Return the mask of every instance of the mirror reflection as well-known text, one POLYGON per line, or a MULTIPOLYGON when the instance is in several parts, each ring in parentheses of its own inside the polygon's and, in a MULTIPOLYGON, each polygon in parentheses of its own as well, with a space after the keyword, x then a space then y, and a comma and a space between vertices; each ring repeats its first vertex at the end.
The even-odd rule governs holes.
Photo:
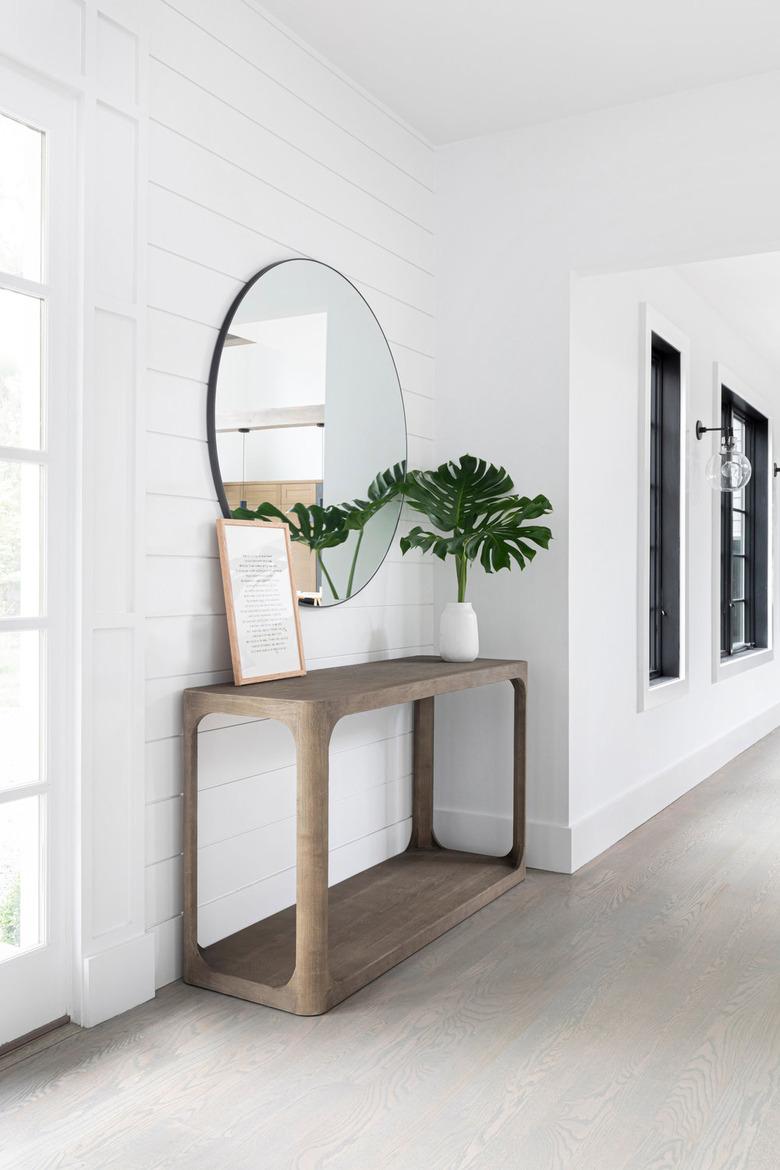
POLYGON ((224 515, 286 520, 290 528, 293 574, 301 603, 328 606, 355 595, 373 576, 389 550, 398 521, 406 455, 405 415, 397 372, 385 337, 367 302, 347 279, 324 263, 304 259, 281 262, 265 270, 247 284, 228 315, 215 352, 209 391, 209 439, 212 467, 224 515))

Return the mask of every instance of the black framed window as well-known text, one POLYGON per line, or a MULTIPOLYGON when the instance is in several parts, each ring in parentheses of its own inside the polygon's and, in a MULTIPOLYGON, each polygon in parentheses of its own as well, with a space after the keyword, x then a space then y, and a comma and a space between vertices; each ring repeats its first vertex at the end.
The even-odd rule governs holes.
POLYGON ((737 492, 721 493, 721 657, 727 659, 767 645, 768 621, 768 474, 767 467, 768 445, 768 420, 726 386, 722 386, 722 427, 733 427, 734 447, 749 458, 753 470, 748 484, 737 492))
POLYGON ((649 632, 649 681, 678 677, 680 672, 681 488, 681 353, 653 332, 652 339, 650 403, 649 632))

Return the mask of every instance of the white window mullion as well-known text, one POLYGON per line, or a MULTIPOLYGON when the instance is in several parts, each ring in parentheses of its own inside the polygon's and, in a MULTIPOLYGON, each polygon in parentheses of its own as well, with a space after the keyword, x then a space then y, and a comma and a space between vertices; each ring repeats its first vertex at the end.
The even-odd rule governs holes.
POLYGON ((0 270, 0 288, 32 297, 45 302, 48 298, 50 293, 50 285, 29 280, 0 270))
POLYGON ((48 463, 48 456, 47 452, 40 450, 20 448, 0 447, 0 461, 29 463, 44 466, 48 463))

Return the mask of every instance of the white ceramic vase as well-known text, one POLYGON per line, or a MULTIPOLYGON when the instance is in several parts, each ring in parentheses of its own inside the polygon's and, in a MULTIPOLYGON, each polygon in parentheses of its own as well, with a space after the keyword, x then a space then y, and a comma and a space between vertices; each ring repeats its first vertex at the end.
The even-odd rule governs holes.
POLYGON ((478 628, 477 617, 470 602, 453 602, 446 605, 440 619, 439 640, 440 655, 443 660, 455 662, 470 662, 477 658, 479 651, 478 628))

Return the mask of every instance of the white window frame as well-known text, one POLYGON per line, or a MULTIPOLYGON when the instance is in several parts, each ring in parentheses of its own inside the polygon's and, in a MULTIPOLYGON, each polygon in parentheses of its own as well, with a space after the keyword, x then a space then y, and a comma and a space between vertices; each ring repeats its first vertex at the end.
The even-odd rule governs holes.
POLYGON ((688 512, 689 508, 686 453, 690 365, 690 340, 676 325, 647 303, 641 303, 640 311, 638 423, 637 628, 637 710, 641 713, 682 696, 688 691, 689 648, 688 545, 688 512), (679 674, 674 677, 649 680, 649 658, 650 654, 648 620, 650 601, 650 474, 651 452, 652 350, 652 334, 660 337, 680 353, 680 513, 679 517, 680 553, 679 674))
MULTIPOLYGON (((713 365, 712 425, 719 425, 722 406, 722 388, 724 384, 767 419, 767 480, 768 488, 767 511, 767 646, 747 651, 726 660, 721 658, 721 501, 720 492, 709 490, 711 498, 712 550, 712 641, 711 645, 712 665, 712 682, 717 684, 768 663, 774 660, 775 624, 774 581, 775 577, 773 529, 774 520, 773 431, 774 421, 768 401, 724 363, 716 361, 713 365)), ((714 445, 706 444, 701 472, 703 478, 705 465, 715 449, 714 445)), ((718 436, 705 436, 714 444, 718 436)))

